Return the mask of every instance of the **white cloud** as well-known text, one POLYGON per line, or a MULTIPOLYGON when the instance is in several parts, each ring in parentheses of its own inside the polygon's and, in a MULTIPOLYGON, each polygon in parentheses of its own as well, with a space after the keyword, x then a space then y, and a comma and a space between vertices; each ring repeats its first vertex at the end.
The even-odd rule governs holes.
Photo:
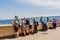
POLYGON ((60 0, 15 0, 18 1, 20 3, 25 3, 34 5, 39 6, 47 6, 49 10, 50 9, 60 9, 60 0))

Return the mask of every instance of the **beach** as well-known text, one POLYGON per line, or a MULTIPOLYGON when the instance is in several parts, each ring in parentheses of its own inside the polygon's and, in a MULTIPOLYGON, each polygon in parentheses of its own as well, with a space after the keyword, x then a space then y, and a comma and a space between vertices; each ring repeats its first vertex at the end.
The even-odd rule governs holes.
POLYGON ((55 29, 50 30, 52 29, 49 29, 45 32, 40 31, 37 33, 33 35, 28 35, 23 37, 13 38, 7 39, 9 38, 5 39, 1 39, 4 40, 60 40, 60 34, 59 36, 60 32, 60 27, 57 27, 56 31, 55 29))

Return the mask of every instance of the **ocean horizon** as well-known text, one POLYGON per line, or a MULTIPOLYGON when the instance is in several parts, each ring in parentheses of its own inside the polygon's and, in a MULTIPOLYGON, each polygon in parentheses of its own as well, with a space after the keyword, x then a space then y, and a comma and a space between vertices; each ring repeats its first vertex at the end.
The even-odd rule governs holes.
MULTIPOLYGON (((8 19, 0 20, 0 24, 12 24, 14 19, 15 18, 11 19, 8 19)), ((56 20, 60 20, 60 16, 47 16, 50 18, 48 19, 52 21, 54 17, 56 20)), ((40 17, 32 17, 28 18, 31 24, 33 18, 35 18, 35 20, 39 22, 40 21, 40 17)), ((47 17, 44 17, 42 16, 43 21, 45 19, 47 19, 47 17)), ((21 18, 19 18, 19 23, 21 23, 21 18)))

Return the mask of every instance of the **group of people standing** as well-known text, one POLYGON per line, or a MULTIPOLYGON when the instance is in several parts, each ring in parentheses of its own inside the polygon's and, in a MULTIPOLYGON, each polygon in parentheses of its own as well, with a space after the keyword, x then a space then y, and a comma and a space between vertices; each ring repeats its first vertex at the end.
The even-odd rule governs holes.
POLYGON ((30 24, 29 20, 26 18, 20 19, 22 20, 21 25, 20 25, 19 20, 17 16, 15 16, 13 24, 16 34, 16 37, 20 36, 19 35, 19 30, 20 26, 21 28, 23 32, 25 37, 26 33, 30 34, 29 33, 29 28, 28 28, 30 24))
MULTIPOLYGON (((22 30, 24 35, 25 37, 25 35, 30 33, 31 31, 32 34, 37 33, 37 26, 39 25, 38 21, 35 20, 35 18, 33 18, 32 22, 33 20, 34 30, 32 28, 32 24, 31 26, 30 22, 28 18, 24 18, 23 17, 22 22, 20 26, 19 20, 17 16, 15 16, 13 24, 16 34, 16 38, 17 37, 19 36, 19 28, 21 27, 22 30)), ((47 31, 47 21, 46 20, 42 20, 41 23, 43 25, 42 29, 43 31, 47 31)), ((53 28, 56 29, 56 19, 53 19, 53 28)))

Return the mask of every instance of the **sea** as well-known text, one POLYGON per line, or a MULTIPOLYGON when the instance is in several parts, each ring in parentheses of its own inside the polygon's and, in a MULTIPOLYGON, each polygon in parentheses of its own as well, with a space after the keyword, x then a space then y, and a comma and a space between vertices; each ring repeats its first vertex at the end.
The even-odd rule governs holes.
MULTIPOLYGON (((13 24, 13 22, 14 18, 12 19, 10 19, 0 20, 0 24, 13 24)), ((60 20, 60 16, 48 16, 49 20, 52 21, 54 17, 56 20, 60 20)), ((39 22, 41 17, 40 17, 32 17, 28 18, 30 22, 31 23, 33 19, 34 18, 35 18, 35 20, 39 22)), ((23 22, 22 21, 20 17, 19 19, 19 23, 23 22)), ((47 21, 47 17, 42 17, 43 21, 45 18, 47 21)))

